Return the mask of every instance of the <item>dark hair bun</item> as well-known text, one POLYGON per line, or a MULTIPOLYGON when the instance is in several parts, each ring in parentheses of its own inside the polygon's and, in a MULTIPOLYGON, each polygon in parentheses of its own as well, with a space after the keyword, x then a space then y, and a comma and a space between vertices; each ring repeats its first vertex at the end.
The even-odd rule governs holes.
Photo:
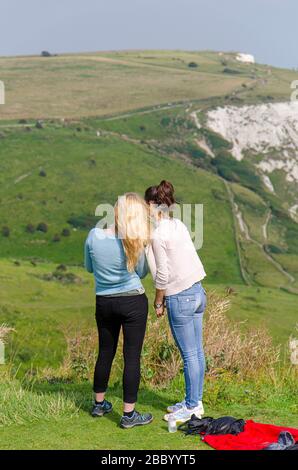
POLYGON ((175 203, 174 192, 174 188, 171 182, 164 180, 162 180, 158 186, 157 189, 157 198, 156 203, 159 205, 166 205, 169 207, 175 203))

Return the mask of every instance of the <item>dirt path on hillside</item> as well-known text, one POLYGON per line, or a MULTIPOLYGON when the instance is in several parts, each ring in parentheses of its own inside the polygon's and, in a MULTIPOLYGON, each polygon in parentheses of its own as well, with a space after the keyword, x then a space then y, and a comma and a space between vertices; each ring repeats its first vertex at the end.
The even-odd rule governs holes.
MULTIPOLYGON (((243 216, 238 206, 235 202, 233 193, 228 182, 226 180, 222 179, 225 185, 228 194, 233 215, 234 223, 235 236, 237 248, 240 267, 241 274, 244 281, 249 285, 251 285, 251 281, 249 275, 244 267, 241 255, 241 251, 238 236, 238 230, 237 225, 247 240, 257 245, 262 251, 267 260, 273 264, 277 270, 287 278, 289 284, 293 284, 296 280, 291 274, 284 269, 282 265, 271 256, 267 251, 265 245, 252 238, 247 225, 244 220, 243 216)), ((269 208, 266 218, 265 222, 262 227, 264 239, 266 242, 268 239, 268 226, 271 219, 271 211, 269 208)), ((196 125, 199 130, 201 127, 197 115, 198 110, 190 113, 190 117, 192 118, 196 125)))
MULTIPOLYGON (((260 243, 260 242, 252 237, 249 231, 249 228, 245 222, 241 212, 238 206, 234 200, 234 196, 228 182, 225 182, 225 185, 228 191, 229 196, 234 218, 238 223, 239 229, 244 235, 246 239, 260 248, 268 261, 275 266, 276 269, 287 278, 289 284, 293 284, 296 280, 289 272, 287 272, 279 262, 273 258, 267 250, 265 244, 260 243)), ((269 240, 268 239, 268 225, 271 218, 271 211, 269 208, 264 225, 262 227, 265 241, 269 240)), ((235 235, 238 239, 237 232, 237 223, 236 225, 236 231, 235 235)), ((241 259, 240 248, 238 252, 241 259)))

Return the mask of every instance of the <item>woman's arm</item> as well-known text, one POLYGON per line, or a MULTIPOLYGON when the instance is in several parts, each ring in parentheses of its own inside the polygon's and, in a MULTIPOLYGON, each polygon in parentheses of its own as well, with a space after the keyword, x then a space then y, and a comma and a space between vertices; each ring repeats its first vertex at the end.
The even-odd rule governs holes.
POLYGON ((84 263, 85 267, 88 272, 93 273, 93 267, 92 260, 90 255, 89 246, 89 235, 88 238, 86 240, 84 250, 84 263))
POLYGON ((140 257, 138 261, 138 263, 135 269, 135 271, 142 280, 148 273, 149 271, 149 269, 146 257, 144 252, 143 252, 140 257))
POLYGON ((156 264, 156 272, 155 283, 156 291, 154 305, 157 316, 162 316, 164 312, 164 296, 168 281, 168 264, 167 259, 166 246, 165 241, 157 238, 152 241, 152 248, 156 264))
POLYGON ((156 264, 155 259, 152 248, 152 247, 151 243, 150 245, 146 246, 145 250, 145 254, 149 268, 149 269, 154 282, 155 281, 156 275, 156 264))

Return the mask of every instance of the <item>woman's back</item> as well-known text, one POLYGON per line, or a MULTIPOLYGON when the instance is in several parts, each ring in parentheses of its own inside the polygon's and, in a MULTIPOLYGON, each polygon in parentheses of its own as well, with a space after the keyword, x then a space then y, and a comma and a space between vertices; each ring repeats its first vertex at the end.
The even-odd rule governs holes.
MULTIPOLYGON (((187 228, 179 219, 162 219, 159 224, 154 233, 152 244, 152 248, 156 264, 155 284, 158 289, 166 290, 166 295, 173 295, 189 287, 204 278, 206 274, 202 264, 194 246, 187 228)), ((149 261, 151 266, 150 256, 149 261)))
POLYGON ((143 288, 140 279, 147 274, 147 266, 144 255, 142 255, 134 272, 129 272, 127 268, 127 261, 123 246, 122 241, 116 237, 114 233, 109 230, 95 228, 90 231, 85 244, 85 265, 87 270, 94 273, 95 279, 96 295, 112 295, 118 293, 128 292, 133 290, 143 288))

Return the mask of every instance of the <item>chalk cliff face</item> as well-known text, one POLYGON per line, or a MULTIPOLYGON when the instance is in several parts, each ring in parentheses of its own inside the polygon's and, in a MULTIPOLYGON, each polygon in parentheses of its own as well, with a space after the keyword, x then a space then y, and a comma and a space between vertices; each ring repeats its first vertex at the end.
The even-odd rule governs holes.
POLYGON ((261 175, 264 183, 269 191, 274 192, 275 188, 276 175, 283 175, 284 182, 289 188, 289 197, 288 206, 291 216, 295 217, 297 213, 298 191, 298 101, 244 106, 239 107, 233 106, 220 107, 208 112, 207 117, 207 125, 214 131, 220 134, 228 141, 232 143, 232 155, 238 160, 245 158, 251 158, 261 175), (258 155, 257 159, 252 157, 258 155))

